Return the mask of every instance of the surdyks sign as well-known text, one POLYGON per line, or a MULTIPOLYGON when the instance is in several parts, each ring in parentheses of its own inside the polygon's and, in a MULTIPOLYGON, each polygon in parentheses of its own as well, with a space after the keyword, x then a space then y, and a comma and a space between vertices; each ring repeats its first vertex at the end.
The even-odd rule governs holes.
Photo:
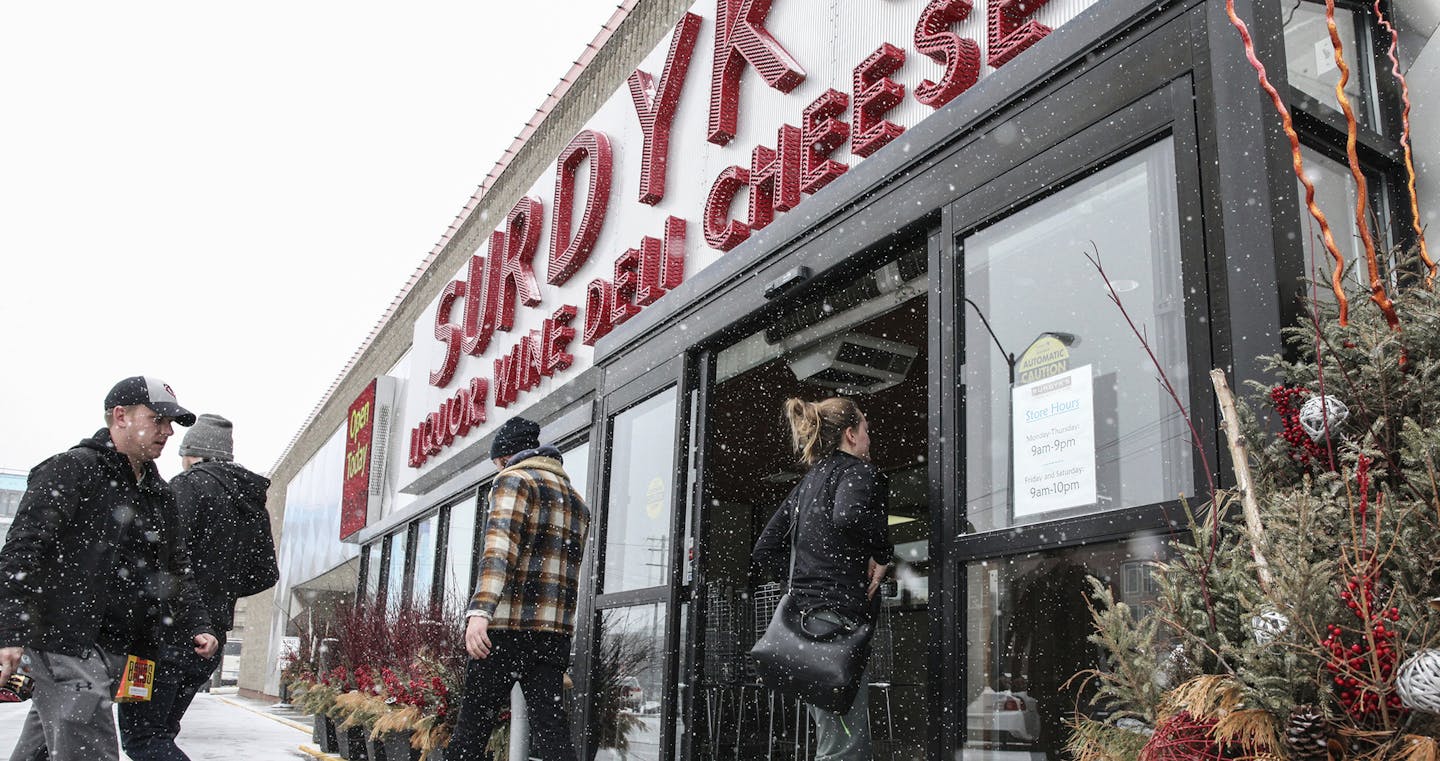
POLYGON ((550 207, 546 209, 543 180, 515 205, 490 235, 486 253, 476 253, 435 302, 431 334, 440 350, 426 371, 431 388, 449 389, 466 357, 484 357, 485 373, 472 375, 416 422, 410 433, 409 465, 416 469, 488 421, 489 406, 507 408, 551 378, 575 366, 578 354, 678 285, 704 260, 731 250, 846 172, 851 164, 899 138, 918 117, 910 103, 937 110, 976 84, 985 69, 1001 67, 1052 31, 1035 18, 1051 0, 936 0, 893 3, 830 20, 848 39, 865 37, 871 14, 888 14, 910 38, 824 45, 827 56, 853 56, 848 72, 832 71, 815 87, 801 51, 824 70, 807 16, 820 10, 786 0, 784 22, 773 22, 774 0, 714 0, 712 19, 708 0, 684 15, 672 32, 658 76, 642 66, 556 158, 550 207), (672 172, 672 146, 678 114, 692 103, 705 106, 704 114, 683 127, 702 131, 707 155, 681 151, 672 172), (760 97, 757 81, 789 103, 780 108, 799 117, 750 116, 747 103, 760 97), (700 42, 708 24, 711 57, 707 91, 697 88, 689 68, 707 50, 700 42), (635 189, 622 214, 611 214, 617 184, 635 189), (598 274, 589 261, 608 235, 609 264, 598 274), (628 126, 605 120, 616 101, 627 101, 628 126), (546 289, 555 296, 548 304, 534 268, 543 248, 546 289), (755 138, 754 118, 774 124, 773 139, 755 138), (630 139, 635 141, 630 166, 615 171, 630 139), (522 332, 515 329, 523 309, 537 314, 522 332), (924 72, 909 88, 902 82, 907 68, 924 72), (675 176, 686 183, 681 199, 671 197, 675 176), (698 193, 689 192, 698 173, 705 184, 698 193), (749 132, 753 145, 737 145, 737 136, 749 132), (634 237, 617 239, 617 224, 634 237), (520 333, 501 343, 498 333, 520 333), (588 269, 590 280, 571 280, 588 269))

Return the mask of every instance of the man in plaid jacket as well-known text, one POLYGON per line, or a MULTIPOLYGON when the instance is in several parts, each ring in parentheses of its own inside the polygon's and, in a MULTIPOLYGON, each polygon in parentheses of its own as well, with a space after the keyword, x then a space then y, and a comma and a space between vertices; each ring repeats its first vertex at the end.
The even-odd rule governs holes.
POLYGON ((568 665, 578 590, 578 577, 591 513, 564 470, 560 452, 552 446, 539 446, 539 424, 517 416, 498 428, 490 453, 499 471, 490 492, 479 581, 466 612, 465 644, 469 654, 462 707, 445 758, 460 761, 479 761, 501 710, 507 706, 513 683, 520 682, 531 723, 532 756, 548 761, 577 761, 562 697, 564 674, 568 665))

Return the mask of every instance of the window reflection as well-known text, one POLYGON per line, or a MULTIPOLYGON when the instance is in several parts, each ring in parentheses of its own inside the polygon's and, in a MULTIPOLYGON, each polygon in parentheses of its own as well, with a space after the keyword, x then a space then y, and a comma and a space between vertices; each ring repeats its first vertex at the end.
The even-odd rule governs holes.
POLYGON ((595 758, 599 760, 659 761, 664 674, 665 605, 653 604, 606 610, 601 613, 600 646, 596 659, 594 679, 594 724, 599 751, 595 758))
POLYGON ((584 498, 588 500, 588 495, 590 446, 588 442, 584 442, 573 447, 563 453, 563 466, 570 479, 575 490, 584 498))
POLYGON ((463 606, 472 592, 472 569, 474 565, 474 552, 477 512, 477 499, 473 496, 451 507, 449 514, 449 528, 444 594, 451 607, 463 606))
POLYGON ((1069 681, 1076 673, 1101 666, 1101 652, 1087 640, 1094 628, 1088 605, 1091 589, 1088 579, 1094 577, 1111 587, 1117 601, 1127 604, 1138 618, 1153 612, 1158 590, 1152 575, 1156 564, 1169 559, 1169 549, 1162 538, 1150 535, 1094 546, 1057 549, 1010 558, 971 563, 966 568, 967 629, 965 758, 969 761, 1011 761, 1021 751, 1029 761, 1061 759, 1066 733, 1063 721, 1077 711, 1088 712, 1093 691, 1080 692, 1086 680, 1069 681))
POLYGON ((1188 374, 1173 141, 1167 138, 963 240, 965 361, 962 373, 966 403, 966 508, 970 531, 986 531, 1067 516, 1171 500, 1193 490, 1192 443, 1182 416, 1158 380, 1150 358, 1110 298, 1105 283, 1084 255, 1096 251, 1132 319, 1144 326, 1148 341, 1182 401, 1188 402, 1188 374))
POLYGON ((364 596, 367 601, 376 599, 379 593, 382 576, 382 557, 383 545, 382 541, 376 541, 366 546, 365 551, 367 560, 364 596))
MULTIPOLYGON (((1354 212, 1357 201, 1357 186, 1348 164, 1301 145, 1306 177, 1315 188, 1314 202, 1325 215, 1335 243, 1348 263, 1356 263, 1351 274, 1358 282, 1368 285, 1365 252, 1354 212)), ((1326 253, 1321 232, 1305 204, 1305 188, 1296 180, 1302 236, 1307 240, 1306 255, 1315 271, 1311 276, 1322 285, 1315 291, 1321 299, 1334 299, 1326 285, 1330 279, 1331 263, 1326 253)), ((1374 173, 1365 172, 1369 194, 1369 213, 1373 215, 1371 231, 1382 257, 1388 249, 1389 214, 1383 202, 1384 196, 1382 179, 1374 173)))
POLYGON ((666 584, 670 539, 671 498, 675 479, 673 446, 675 427, 676 389, 671 388, 614 417, 612 440, 612 467, 606 519, 604 592, 610 593, 666 584))
POLYGON ((433 515, 420 521, 415 525, 414 540, 416 544, 415 563, 412 585, 411 599, 413 605, 423 607, 430 603, 434 576, 437 542, 438 515, 433 515))
MULTIPOLYGON (((1337 112, 1341 110, 1334 90, 1342 74, 1336 64, 1323 4, 1301 0, 1293 5, 1287 4, 1284 34, 1288 78, 1291 86, 1337 112)), ((1375 94, 1372 43, 1363 13, 1341 7, 1336 9, 1335 19, 1341 40, 1343 57, 1351 72, 1345 91, 1359 124, 1379 132, 1380 127, 1376 118, 1377 106, 1375 94)))
POLYGON ((388 575, 386 593, 386 603, 387 611, 392 614, 398 613, 403 603, 405 575, 407 532, 402 530, 387 537, 389 549, 388 575))

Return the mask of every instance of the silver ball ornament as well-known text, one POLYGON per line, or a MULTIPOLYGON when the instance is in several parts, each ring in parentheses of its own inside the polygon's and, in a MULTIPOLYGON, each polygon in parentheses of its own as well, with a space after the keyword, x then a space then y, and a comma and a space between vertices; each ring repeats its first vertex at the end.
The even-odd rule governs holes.
POLYGON ((1403 705, 1411 709, 1440 715, 1440 649, 1425 649, 1416 653, 1401 664, 1396 675, 1397 692, 1403 705))
POLYGON ((1341 401, 1332 395, 1315 395, 1307 399, 1302 406, 1298 416, 1298 421, 1303 429, 1313 442, 1318 442, 1325 437, 1327 428, 1333 432, 1349 415, 1348 407, 1341 401))
POLYGON ((1252 633, 1257 644, 1264 645, 1272 641, 1287 630, 1289 622, 1287 617, 1276 611, 1271 610, 1252 617, 1251 622, 1252 633))

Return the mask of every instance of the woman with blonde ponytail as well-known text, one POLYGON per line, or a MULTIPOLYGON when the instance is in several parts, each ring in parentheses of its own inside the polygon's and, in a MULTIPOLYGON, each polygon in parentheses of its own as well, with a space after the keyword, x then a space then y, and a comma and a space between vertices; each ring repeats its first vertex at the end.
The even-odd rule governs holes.
MULTIPOLYGON (((794 452, 807 471, 765 527, 751 555, 756 581, 789 576, 789 592, 809 618, 844 626, 873 621, 878 608, 876 593, 894 559, 887 526, 888 481, 870 461, 869 422, 853 399, 833 397, 815 403, 792 397, 783 404, 794 452)), ((815 761, 868 761, 872 756, 866 688, 869 679, 864 677, 851 708, 842 714, 808 706, 817 729, 815 761)))

